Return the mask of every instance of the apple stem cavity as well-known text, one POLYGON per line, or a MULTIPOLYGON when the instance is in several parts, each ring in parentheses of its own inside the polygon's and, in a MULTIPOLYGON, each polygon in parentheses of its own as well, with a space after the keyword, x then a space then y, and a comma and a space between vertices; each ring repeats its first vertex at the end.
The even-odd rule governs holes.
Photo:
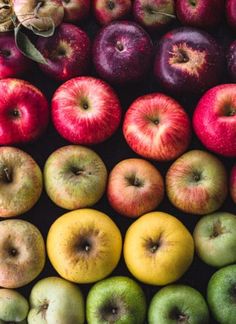
POLYGON ((113 1, 109 0, 107 5, 110 10, 113 10, 115 7, 115 3, 113 1))
POLYGON ((124 48, 123 44, 119 41, 117 41, 116 46, 117 50, 121 52, 122 50, 123 52, 124 48))
POLYGON ((196 6, 196 0, 189 0, 189 4, 194 7, 196 6))
POLYGON ((10 183, 12 182, 12 179, 10 171, 6 166, 3 170, 4 174, 4 181, 10 183))
POLYGON ((177 54, 177 63, 187 63, 189 60, 189 58, 186 52, 180 49, 179 50, 177 54))
POLYGON ((9 255, 13 257, 17 256, 18 252, 15 248, 11 248, 10 250, 9 248, 9 255))

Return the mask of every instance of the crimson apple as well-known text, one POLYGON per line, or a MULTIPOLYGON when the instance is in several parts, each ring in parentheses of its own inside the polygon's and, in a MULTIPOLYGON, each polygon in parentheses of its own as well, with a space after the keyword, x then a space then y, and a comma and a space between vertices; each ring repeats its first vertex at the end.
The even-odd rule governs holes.
POLYGON ((226 3, 226 16, 228 23, 235 32, 236 30, 236 9, 235 0, 227 0, 226 3))
POLYGON ((63 23, 56 29, 55 34, 51 37, 47 38, 41 37, 38 39, 37 46, 39 50, 47 60, 47 64, 39 64, 40 69, 46 74, 52 78, 58 81, 65 81, 77 76, 83 75, 87 72, 90 55, 90 41, 86 33, 76 26, 75 25, 63 23))
POLYGON ((204 31, 188 27, 182 27, 173 30, 164 35, 160 41, 155 59, 154 74, 158 82, 167 90, 173 93, 183 94, 184 93, 199 93, 215 85, 220 81, 223 65, 224 57, 221 49, 213 37, 204 31))
POLYGON ((138 154, 147 158, 156 160, 165 161, 174 159, 183 153, 188 147, 191 137, 191 128, 190 121, 187 114, 177 101, 161 93, 152 93, 138 98, 133 102, 126 113, 123 126, 123 132, 128 145, 138 154))
POLYGON ((228 50, 227 57, 228 72, 230 77, 233 82, 236 82, 236 41, 233 41, 228 50))
POLYGON ((66 22, 69 22, 74 23, 79 22, 83 20, 88 16, 90 8, 90 0, 62 0, 62 4, 64 8, 64 16, 63 20, 66 22))
POLYGON ((120 162, 114 167, 109 176, 107 191, 107 195, 110 205, 120 214, 129 217, 135 218, 155 209, 159 205, 163 198, 164 194, 164 184, 163 179, 159 171, 149 162, 142 159, 136 159, 127 159, 120 162))
POLYGON ((49 115, 47 100, 41 91, 26 81, 10 78, 1 80, 0 81, 0 145, 10 145, 30 142, 36 140, 43 132, 45 130, 48 123, 49 115))
POLYGON ((54 125, 61 136, 71 142, 78 144, 94 144, 104 141, 108 138, 115 132, 119 125, 121 117, 121 108, 119 100, 117 96, 111 87, 103 81, 92 77, 78 77, 68 81, 59 87, 55 93, 52 100, 52 118, 54 125))
POLYGON ((115 20, 122 19, 126 17, 130 11, 132 6, 131 0, 94 0, 93 3, 93 11, 96 18, 99 23, 103 25, 106 25, 115 20))
POLYGON ((236 157, 236 84, 224 84, 215 87, 207 91, 200 100, 194 112, 193 119, 193 124, 195 132, 198 137, 206 148, 218 154, 230 157, 236 157))
POLYGON ((231 196, 234 202, 236 203, 236 164, 235 164, 231 171, 230 178, 230 190, 231 196))

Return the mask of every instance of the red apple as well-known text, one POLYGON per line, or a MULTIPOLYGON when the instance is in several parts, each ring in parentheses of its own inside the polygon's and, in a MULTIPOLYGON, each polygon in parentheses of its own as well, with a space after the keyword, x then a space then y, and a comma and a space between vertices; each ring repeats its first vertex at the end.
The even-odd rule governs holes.
POLYGON ((236 163, 231 171, 230 180, 230 190, 231 196, 234 202, 236 203, 236 163))
POLYGON ((236 30, 236 9, 235 0, 227 0, 226 5, 226 15, 228 23, 235 32, 236 30))
POLYGON ((135 218, 155 209, 159 205, 163 198, 164 194, 164 184, 163 179, 159 171, 149 162, 142 159, 128 159, 120 162, 114 167, 109 176, 107 191, 107 194, 110 205, 120 214, 129 217, 135 218))
POLYGON ((103 25, 106 25, 115 20, 122 19, 126 17, 130 11, 132 5, 131 0, 94 0, 93 3, 93 11, 96 18, 99 23, 103 25))
POLYGON ((215 87, 206 92, 200 100, 194 112, 193 119, 193 124, 195 132, 198 137, 206 148, 218 154, 230 157, 236 157, 236 84, 224 84, 215 87))
POLYGON ((176 0, 176 13, 178 18, 183 25, 185 25, 202 28, 211 28, 217 26, 223 18, 224 8, 224 0, 176 0))
POLYGON ((207 152, 198 150, 193 150, 184 154, 173 163, 166 174, 166 189, 169 200, 175 207, 186 213, 201 215, 212 213, 221 207, 227 195, 227 173, 221 161, 211 154, 207 152))
POLYGON ((49 114, 47 100, 41 91, 26 81, 16 79, 12 79, 4 79, 0 81, 0 145, 10 145, 30 142, 36 140, 43 132, 48 124, 49 114))
POLYGON ((78 77, 68 81, 59 87, 55 93, 52 100, 52 118, 55 126, 60 135, 69 141, 78 144, 93 144, 105 141, 108 138, 115 132, 119 125, 121 117, 121 108, 119 100, 117 96, 111 87, 103 81, 92 77, 78 77))
POLYGON ((177 101, 161 93, 154 93, 139 97, 133 102, 126 113, 123 128, 123 132, 128 145, 138 154, 147 158, 156 160, 165 161, 174 159, 183 153, 187 148, 189 144, 191 136, 191 128, 189 119, 187 114, 177 101))
POLYGON ((21 75, 26 72, 29 68, 31 64, 31 61, 22 54, 16 47, 14 37, 10 35, 2 35, 0 38, 0 79, 11 77, 16 77, 21 75))
POLYGON ((79 22, 83 20, 88 16, 90 8, 90 0, 62 0, 62 4, 64 8, 64 19, 62 19, 66 22, 69 22, 74 23, 79 22))
POLYGON ((86 33, 79 28, 71 24, 64 23, 59 26, 56 30, 54 35, 48 38, 42 37, 38 38, 37 47, 46 59, 48 64, 40 64, 39 66, 42 71, 49 76, 54 79, 58 81, 65 81, 77 76, 83 75, 87 72, 90 54, 90 41, 86 33))
POLYGON ((236 82, 236 41, 233 41, 230 46, 227 53, 227 60, 228 72, 230 77, 232 81, 232 82, 236 82))

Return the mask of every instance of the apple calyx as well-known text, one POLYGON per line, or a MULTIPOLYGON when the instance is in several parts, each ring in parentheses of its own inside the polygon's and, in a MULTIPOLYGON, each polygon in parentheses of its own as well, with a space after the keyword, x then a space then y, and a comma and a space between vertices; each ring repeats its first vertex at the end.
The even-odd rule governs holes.
POLYGON ((46 313, 48 309, 49 305, 48 301, 45 300, 42 305, 39 306, 38 314, 41 313, 43 319, 46 320, 46 313))
POLYGON ((185 324, 189 323, 189 316, 188 316, 183 313, 177 308, 176 308, 171 312, 170 317, 171 319, 177 321, 178 324, 182 324, 187 323, 185 324))
POLYGON ((129 185, 137 187, 143 187, 144 184, 143 181, 138 178, 134 175, 131 176, 127 177, 126 176, 126 180, 127 180, 129 185))
POLYGON ((161 244, 161 239, 159 238, 160 239, 153 241, 151 238, 147 243, 147 248, 150 253, 151 251, 151 254, 155 254, 160 247, 162 243, 161 244))
POLYGON ((120 52, 121 52, 125 49, 124 48, 123 44, 119 41, 117 41, 116 45, 116 49, 120 52))
POLYGON ((16 257, 19 253, 17 249, 13 247, 11 247, 8 251, 9 255, 12 257, 16 257))
POLYGON ((77 250, 80 252, 84 253, 89 254, 89 253, 92 249, 92 242, 87 238, 83 238, 83 240, 82 238, 77 246, 77 250))
POLYGON ((210 238, 213 239, 217 237, 225 232, 221 222, 222 221, 218 220, 213 224, 213 228, 212 235, 211 234, 210 238))
POLYGON ((196 171, 197 172, 193 172, 192 176, 192 180, 196 183, 198 183, 201 179, 201 174, 200 173, 196 171))
POLYGON ((119 319, 122 315, 126 313, 126 311, 124 303, 123 304, 122 300, 114 301, 116 300, 110 300, 107 304, 103 306, 100 310, 101 317, 102 321, 105 321, 109 323, 114 323, 119 320, 119 319))
POLYGON ((109 10, 113 10, 115 7, 115 3, 113 1, 109 0, 108 0, 107 5, 107 6, 109 10))

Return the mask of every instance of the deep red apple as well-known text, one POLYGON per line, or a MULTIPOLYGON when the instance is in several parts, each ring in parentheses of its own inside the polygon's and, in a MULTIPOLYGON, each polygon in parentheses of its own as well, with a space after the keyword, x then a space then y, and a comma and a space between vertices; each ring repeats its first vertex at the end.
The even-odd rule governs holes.
POLYGON ((203 31, 188 27, 181 27, 173 30, 164 35, 159 44, 155 60, 154 74, 158 82, 167 90, 171 92, 180 94, 185 93, 199 93, 215 85, 220 81, 223 65, 224 57, 221 49, 213 37, 203 31))
POLYGON ((16 47, 14 37, 10 35, 2 35, 0 38, 0 79, 11 77, 16 77, 21 75, 25 73, 29 68, 31 64, 31 61, 22 54, 16 47))
POLYGON ((126 17, 130 11, 132 5, 131 0, 94 0, 93 3, 93 11, 96 18, 99 23, 103 25, 106 25, 115 20, 117 20, 122 19, 126 17))
POLYGON ((136 23, 128 21, 119 21, 111 23, 100 31, 95 39, 93 47, 93 61, 96 69, 100 77, 110 82, 120 84, 131 82, 135 82, 141 80, 148 71, 152 62, 152 55, 153 47, 152 42, 148 34, 136 23))
POLYGON ((55 93, 52 100, 52 117, 54 125, 61 136, 71 142, 78 144, 93 144, 105 141, 108 138, 115 132, 119 125, 121 117, 121 108, 119 100, 113 89, 108 84, 101 80, 90 77, 78 77, 68 81, 59 87, 55 93))
POLYGON ((223 17, 224 11, 224 0, 176 0, 176 13, 178 18, 182 24, 195 27, 204 28, 211 28, 217 26, 221 21, 223 17))
POLYGON ((235 0, 227 0, 226 3, 226 15, 228 23, 235 32, 236 30, 236 7, 235 0))
POLYGON ((40 69, 46 74, 52 78, 58 81, 65 81, 70 79, 76 76, 80 76, 86 74, 88 67, 89 60, 90 54, 90 41, 86 33, 79 28, 71 24, 67 24, 63 23, 56 30, 54 35, 48 38, 40 37, 37 43, 37 47, 46 59, 48 64, 39 64, 40 69))
POLYGON ((30 142, 36 140, 44 131, 48 123, 49 116, 47 100, 41 91, 26 81, 16 79, 12 79, 4 79, 0 81, 0 145, 10 145, 30 142))
POLYGON ((205 147, 214 152, 229 157, 236 157, 236 84, 224 84, 215 87, 206 92, 200 100, 194 112, 193 119, 193 124, 195 132, 205 147))
POLYGON ((236 203, 236 163, 231 171, 230 178, 230 190, 231 196, 234 202, 236 203))
POLYGON ((74 23, 79 22, 83 20, 88 16, 90 8, 90 0, 62 0, 62 4, 64 8, 64 16, 63 20, 66 22, 69 22, 74 23))
POLYGON ((236 41, 234 41, 230 46, 227 54, 227 58, 228 72, 230 77, 233 82, 236 82, 236 41))
POLYGON ((191 128, 189 119, 187 114, 177 101, 161 93, 153 93, 140 97, 133 102, 126 113, 123 128, 123 132, 128 145, 138 154, 147 158, 163 161, 171 160, 174 159, 183 153, 187 148, 189 144, 191 136, 191 128))

